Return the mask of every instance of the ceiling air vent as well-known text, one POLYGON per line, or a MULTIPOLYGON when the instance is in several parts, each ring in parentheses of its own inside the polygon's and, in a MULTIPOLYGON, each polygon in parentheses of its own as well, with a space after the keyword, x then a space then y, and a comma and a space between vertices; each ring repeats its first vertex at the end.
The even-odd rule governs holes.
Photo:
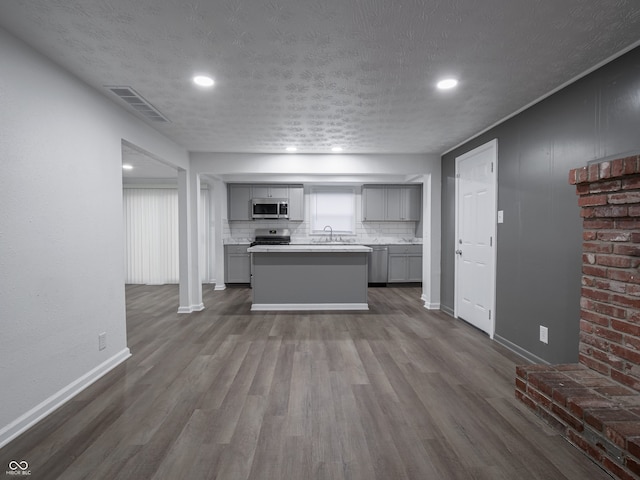
POLYGON ((109 90, 127 103, 135 111, 151 121, 160 122, 168 122, 169 120, 152 105, 132 88, 127 86, 104 86, 109 90))

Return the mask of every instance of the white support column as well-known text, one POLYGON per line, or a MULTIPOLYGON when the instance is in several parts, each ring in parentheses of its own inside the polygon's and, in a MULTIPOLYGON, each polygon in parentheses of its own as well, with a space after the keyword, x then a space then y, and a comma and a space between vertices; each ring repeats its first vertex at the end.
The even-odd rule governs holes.
POLYGON ((191 311, 200 311, 204 309, 204 305, 202 301, 202 283, 200 274, 199 253, 199 227, 200 199, 200 180, 199 175, 191 170, 189 174, 189 199, 190 207, 189 218, 190 244, 190 305, 191 311))
POLYGON ((216 281, 215 290, 223 290, 227 287, 224 282, 224 271, 225 265, 223 239, 224 221, 226 217, 227 205, 226 206, 227 193, 226 186, 222 180, 215 179, 213 183, 213 213, 215 224, 215 233, 214 246, 215 264, 216 272, 215 270, 216 281))
POLYGON ((423 243, 423 289, 422 298, 425 308, 436 310, 440 308, 441 247, 441 197, 440 178, 439 171, 423 176, 423 243))
POLYGON ((178 205, 179 227, 179 304, 178 313, 192 313, 191 304, 191 234, 189 226, 191 219, 190 210, 191 210, 189 190, 189 183, 188 172, 183 169, 178 169, 178 205))

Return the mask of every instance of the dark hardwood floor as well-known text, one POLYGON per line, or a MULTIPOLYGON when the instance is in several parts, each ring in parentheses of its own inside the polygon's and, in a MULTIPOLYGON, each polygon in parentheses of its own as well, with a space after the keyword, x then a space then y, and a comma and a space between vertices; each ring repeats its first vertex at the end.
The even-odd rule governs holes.
POLYGON ((419 288, 371 288, 369 312, 250 313, 250 289, 232 288, 218 292, 205 288, 205 311, 178 316, 177 286, 127 286, 127 329, 131 358, 0 451, 0 460, 6 465, 12 460, 28 460, 33 479, 265 479, 284 480, 333 479, 391 480, 404 479, 505 479, 610 479, 603 471, 524 408, 514 398, 515 364, 523 361, 467 324, 422 307, 419 288))

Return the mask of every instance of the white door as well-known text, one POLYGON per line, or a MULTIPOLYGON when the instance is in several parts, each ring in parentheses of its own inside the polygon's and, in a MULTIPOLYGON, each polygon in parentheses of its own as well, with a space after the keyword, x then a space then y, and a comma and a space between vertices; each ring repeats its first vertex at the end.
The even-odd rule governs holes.
POLYGON ((455 251, 456 261, 455 296, 455 315, 489 334, 492 339, 494 332, 495 311, 496 217, 497 139, 456 158, 456 238, 455 251))

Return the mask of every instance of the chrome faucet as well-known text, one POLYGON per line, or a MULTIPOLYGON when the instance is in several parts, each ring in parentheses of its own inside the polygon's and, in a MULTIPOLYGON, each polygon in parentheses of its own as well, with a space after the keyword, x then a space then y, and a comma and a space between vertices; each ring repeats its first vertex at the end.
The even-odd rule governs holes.
POLYGON ((330 230, 330 242, 333 242, 333 234, 332 227, 329 225, 325 226, 322 230, 326 232, 326 229, 329 228, 330 230))

